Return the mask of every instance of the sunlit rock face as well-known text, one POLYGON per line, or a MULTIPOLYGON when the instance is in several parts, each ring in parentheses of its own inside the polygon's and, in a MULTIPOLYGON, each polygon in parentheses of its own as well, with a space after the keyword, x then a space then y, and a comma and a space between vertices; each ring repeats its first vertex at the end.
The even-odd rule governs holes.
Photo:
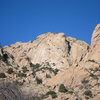
POLYGON ((87 50, 88 46, 88 44, 86 44, 86 43, 76 39, 70 37, 66 37, 65 38, 64 33, 53 33, 49 32, 47 33, 46 33, 42 35, 38 36, 36 40, 26 43, 17 42, 17 43, 12 45, 9 47, 5 47, 5 51, 6 49, 9 53, 13 54, 14 57, 17 64, 18 63, 20 65, 27 65, 28 62, 26 61, 28 60, 24 59, 28 57, 31 61, 31 62, 35 64, 37 63, 42 64, 48 62, 50 63, 53 68, 64 69, 68 68, 72 65, 76 63, 74 62, 79 62, 82 57, 87 50), (55 66, 52 65, 54 64, 55 66))
MULTIPOLYGON (((98 24, 93 32, 91 41, 91 45, 89 45, 83 41, 81 41, 71 37, 66 37, 65 38, 64 33, 53 33, 51 32, 45 33, 37 37, 37 39, 26 43, 18 42, 9 46, 3 47, 5 48, 0 47, 0 78, 8 79, 9 80, 10 79, 12 83, 15 83, 20 86, 20 88, 24 94, 25 100, 33 100, 33 97, 40 97, 46 95, 47 98, 44 98, 44 100, 53 100, 52 96, 47 96, 48 90, 50 94, 51 90, 52 91, 56 92, 57 96, 55 100, 87 100, 85 99, 92 100, 99 100, 100 96, 100 87, 99 89, 100 83, 100 24, 98 24), (68 93, 60 93, 59 88, 62 83, 66 88, 68 93)), ((0 98, 4 98, 3 94, 0 94, 0 98)), ((12 95, 12 91, 10 92, 6 92, 10 95, 12 95)), ((14 90, 12 90, 16 92, 15 89, 13 88, 14 90)), ((15 99, 12 100, 16 100, 16 97, 15 99)))
POLYGON ((98 63, 100 63, 100 24, 98 24, 95 28, 92 35, 91 44, 91 48, 87 56, 88 58, 88 60, 93 60, 98 63))
POLYGON ((100 43, 100 24, 98 24, 95 28, 93 32, 91 41, 91 45, 94 46, 99 43, 100 43))
MULTIPOLYGON (((92 35, 92 40, 90 41, 92 41, 91 45, 90 45, 85 53, 82 54, 85 56, 79 56, 77 57, 82 57, 81 61, 80 61, 76 64, 78 65, 74 64, 73 67, 70 67, 66 70, 60 73, 59 73, 51 79, 50 78, 46 84, 50 85, 51 86, 57 86, 59 83, 59 85, 63 83, 64 84, 72 89, 73 89, 74 93, 76 91, 80 91, 79 93, 80 97, 82 100, 86 100, 87 98, 85 94, 83 94, 87 92, 83 92, 89 90, 91 91, 88 91, 88 93, 91 92, 92 96, 88 97, 89 100, 99 100, 100 98, 100 92, 99 94, 100 87, 99 87, 95 85, 100 83, 100 76, 99 78, 100 74, 100 31, 99 27, 100 29, 100 24, 98 24, 95 29, 92 35), (93 94, 94 95, 96 96, 94 96, 92 97, 93 94), (92 86, 94 87, 91 87, 92 86)), ((71 95, 69 100, 73 100, 73 99, 71 95)), ((74 52, 75 52, 75 47, 74 50, 71 51, 74 52)), ((76 52, 74 55, 75 56, 76 52)), ((74 53, 70 53, 72 54, 74 53)))

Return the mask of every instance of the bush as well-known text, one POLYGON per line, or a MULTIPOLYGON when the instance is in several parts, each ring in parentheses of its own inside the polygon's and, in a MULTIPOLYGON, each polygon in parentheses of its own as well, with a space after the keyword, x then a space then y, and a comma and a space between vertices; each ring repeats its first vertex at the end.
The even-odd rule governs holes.
POLYGON ((0 73, 0 78, 6 78, 6 77, 5 73, 0 73))
POLYGON ((75 92, 71 91, 66 92, 69 94, 73 94, 75 92))
POLYGON ((90 90, 86 90, 84 93, 84 95, 92 98, 92 92, 90 90))
POLYGON ((42 99, 38 96, 33 96, 29 98, 27 99, 29 100, 40 100, 42 99))
POLYGON ((43 70, 49 70, 49 71, 54 73, 56 75, 57 74, 59 70, 58 69, 54 69, 51 67, 43 67, 39 69, 41 70, 45 69, 43 70))
POLYGON ((36 80, 37 84, 42 84, 42 79, 41 79, 37 77, 36 76, 36 80))
POLYGON ((37 64, 30 63, 30 67, 37 68, 39 68, 41 65, 37 63, 37 64))
POLYGON ((12 82, 16 85, 22 86, 23 84, 23 82, 19 82, 17 79, 16 81, 12 82))
POLYGON ((20 77, 26 77, 26 74, 19 72, 17 76, 20 77))
POLYGON ((0 60, 3 60, 3 58, 0 54, 0 60))
POLYGON ((50 78, 52 77, 48 74, 46 74, 46 78, 50 78))
POLYGON ((69 91, 65 88, 64 84, 61 84, 59 87, 59 92, 65 93, 69 91))
POLYGON ((9 68, 7 72, 8 74, 12 74, 14 72, 12 68, 9 68))
POLYGON ((92 73, 90 73, 90 77, 91 77, 96 80, 100 79, 98 77, 98 76, 92 73))
POLYGON ((53 97, 51 98, 56 98, 57 96, 56 92, 52 91, 49 91, 45 94, 47 95, 51 95, 53 97))
POLYGON ((80 82, 83 84, 88 84, 89 82, 89 80, 84 79, 80 82))
POLYGON ((7 63, 8 63, 8 58, 9 58, 7 54, 3 54, 3 61, 7 63))
POLYGON ((28 72, 27 67, 22 67, 22 69, 23 73, 27 72, 27 70, 28 72))

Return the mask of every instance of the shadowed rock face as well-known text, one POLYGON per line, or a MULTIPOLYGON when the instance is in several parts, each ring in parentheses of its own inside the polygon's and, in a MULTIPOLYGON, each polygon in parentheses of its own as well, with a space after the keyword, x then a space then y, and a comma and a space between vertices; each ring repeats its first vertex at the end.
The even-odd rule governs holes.
POLYGON ((3 81, 5 80, 0 80, 0 100, 24 100, 23 96, 19 88, 13 84, 8 82, 3 81))

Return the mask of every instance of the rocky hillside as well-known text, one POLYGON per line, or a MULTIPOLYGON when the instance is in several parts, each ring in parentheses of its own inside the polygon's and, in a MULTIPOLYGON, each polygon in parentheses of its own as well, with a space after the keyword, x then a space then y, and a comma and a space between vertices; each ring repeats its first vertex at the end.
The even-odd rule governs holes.
MULTIPOLYGON (((38 36, 36 40, 26 43, 18 42, 9 46, 4 47, 4 48, 0 47, 0 77, 1 81, 4 80, 10 80, 10 83, 19 88, 23 95, 20 95, 20 98, 24 96, 23 100, 75 100, 100 100, 100 24, 98 24, 95 29, 92 35, 91 45, 89 45, 83 41, 81 41, 71 37, 66 37, 65 38, 64 33, 51 33, 51 32, 38 36)), ((9 99, 3 99, 1 100, 15 100, 17 99, 10 99, 6 95, 5 97, 9 99)), ((16 90, 17 91, 13 93, 17 96, 19 92, 16 90)), ((0 98, 2 97, 3 98, 3 95, 0 90, 0 98)), ((9 95, 13 95, 11 94, 9 93, 9 95)), ((22 99, 18 99, 18 100, 22 100, 22 99)))

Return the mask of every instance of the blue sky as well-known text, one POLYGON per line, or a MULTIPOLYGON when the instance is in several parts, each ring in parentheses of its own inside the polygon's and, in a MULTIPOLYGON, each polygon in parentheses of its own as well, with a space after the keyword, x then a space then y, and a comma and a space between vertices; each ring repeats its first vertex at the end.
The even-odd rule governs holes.
POLYGON ((37 36, 46 32, 54 32, 58 33, 60 32, 64 32, 66 36, 70 36, 85 41, 90 44, 90 41, 92 33, 95 27, 99 22, 100 24, 100 0, 0 0, 0 42, 3 46, 8 45, 10 45, 18 41, 27 42, 31 40, 34 40, 37 36))

